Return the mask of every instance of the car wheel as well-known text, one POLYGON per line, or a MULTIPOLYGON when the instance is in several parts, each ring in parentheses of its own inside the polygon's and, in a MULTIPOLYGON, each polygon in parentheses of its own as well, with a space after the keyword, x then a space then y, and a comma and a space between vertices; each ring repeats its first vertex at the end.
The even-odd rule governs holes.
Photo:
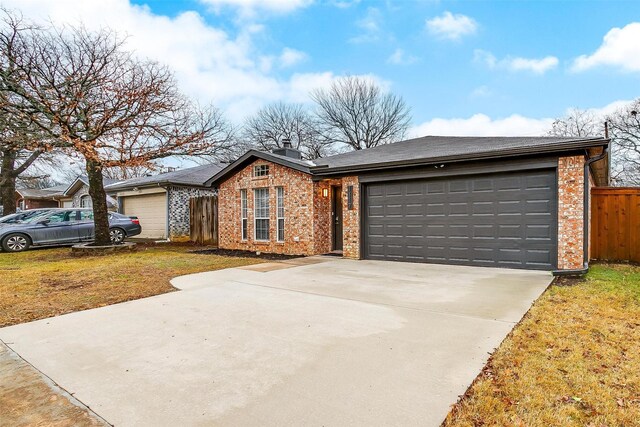
POLYGON ((2 244, 3 249, 8 252, 20 252, 28 249, 31 245, 30 240, 28 237, 22 234, 16 234, 10 234, 3 239, 2 244))
POLYGON ((118 244, 123 242, 125 238, 125 234, 123 230, 118 228, 114 228, 110 230, 110 234, 111 242, 115 244, 118 244))

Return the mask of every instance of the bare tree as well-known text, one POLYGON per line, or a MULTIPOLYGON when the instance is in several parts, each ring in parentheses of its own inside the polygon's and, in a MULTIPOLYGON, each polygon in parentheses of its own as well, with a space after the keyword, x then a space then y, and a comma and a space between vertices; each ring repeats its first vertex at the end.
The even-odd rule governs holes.
POLYGON ((317 105, 317 117, 323 136, 328 142, 343 144, 354 150, 369 148, 399 140, 404 136, 410 121, 410 109, 401 97, 388 93, 384 93, 380 87, 369 79, 355 76, 337 78, 328 89, 319 89, 312 92, 311 97, 317 105))
POLYGON ((564 116, 555 120, 547 135, 562 137, 592 137, 604 134, 604 122, 607 121, 609 125, 609 136, 611 140, 611 180, 616 185, 640 185, 640 98, 628 105, 605 117, 599 116, 587 110, 572 109, 564 116))
MULTIPOLYGON (((40 158, 44 151, 34 143, 45 136, 30 120, 26 120, 1 109, 10 102, 11 94, 3 91, 0 94, 0 203, 3 207, 4 214, 14 213, 16 208, 16 199, 15 192, 17 179, 40 158)), ((16 52, 12 47, 16 39, 20 36, 19 31, 27 31, 33 27, 23 26, 22 17, 9 15, 5 12, 6 25, 0 36, 3 40, 0 50, 0 67, 9 67, 2 72, 11 72, 11 65, 12 61, 10 57, 16 52)))
POLYGON ((612 179, 617 185, 640 186, 640 97, 627 106, 619 109, 607 117, 610 135, 613 143, 612 150, 612 179))
POLYGON ((320 136, 313 118, 300 104, 288 104, 280 102, 265 106, 254 115, 246 120, 243 130, 244 139, 252 146, 262 150, 270 151, 274 148, 282 148, 282 140, 289 139, 292 146, 302 152, 304 158, 313 159, 320 157, 328 153, 328 142, 320 136))
POLYGON ((95 230, 95 244, 104 245, 110 242, 106 196, 103 186, 103 171, 107 168, 148 165, 158 159, 173 156, 213 154, 227 143, 227 124, 218 110, 212 107, 203 109, 189 102, 178 90, 174 76, 167 68, 151 61, 138 59, 123 48, 123 40, 109 30, 90 32, 82 27, 44 30, 29 28, 12 33, 6 19, 0 40, 0 49, 12 51, 0 68, 0 90, 9 95, 10 101, 1 109, 7 113, 35 124, 49 138, 50 144, 37 147, 47 152, 55 146, 67 152, 80 154, 85 162, 94 214, 95 230), (10 41, 5 34, 17 34, 10 41))
POLYGON ((61 184, 55 180, 49 175, 29 175, 19 177, 20 188, 39 189, 43 189, 61 184))
POLYGON ((586 110, 574 109, 569 110, 565 116, 554 120, 552 127, 548 133, 549 136, 565 137, 589 137, 602 134, 602 121, 592 111, 586 110))

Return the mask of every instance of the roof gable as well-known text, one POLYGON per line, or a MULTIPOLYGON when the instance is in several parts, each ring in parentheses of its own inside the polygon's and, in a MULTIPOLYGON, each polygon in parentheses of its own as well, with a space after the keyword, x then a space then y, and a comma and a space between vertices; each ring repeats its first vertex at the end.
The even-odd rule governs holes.
POLYGON ((307 174, 311 174, 310 168, 315 164, 309 161, 300 160, 284 156, 255 150, 248 150, 245 154, 223 169, 209 180, 207 181, 206 186, 213 186, 225 180, 239 169, 244 167, 255 160, 260 159, 293 169, 307 174))

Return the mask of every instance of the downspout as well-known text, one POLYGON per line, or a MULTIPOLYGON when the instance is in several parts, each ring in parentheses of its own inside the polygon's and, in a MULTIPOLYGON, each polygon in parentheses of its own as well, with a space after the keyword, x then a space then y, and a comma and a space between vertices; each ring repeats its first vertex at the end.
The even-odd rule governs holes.
MULTIPOLYGON (((564 275, 577 276, 587 274, 589 267, 589 235, 590 199, 590 165, 607 157, 609 153, 610 144, 608 143, 601 154, 586 160, 584 166, 584 184, 583 219, 583 268, 576 270, 557 270, 552 273, 555 275, 560 276, 564 275)), ((605 122, 605 137, 608 138, 607 126, 605 122)))
MULTIPOLYGON (((590 207, 590 190, 589 186, 590 168, 591 164, 604 159, 608 157, 610 146, 609 142, 601 154, 595 157, 587 159, 585 163, 584 176, 585 195, 584 204, 584 240, 583 244, 584 258, 584 268, 588 270, 589 254, 589 229, 590 207)), ((606 131, 606 136, 608 139, 608 132, 606 131)), ((606 122, 605 124, 605 130, 607 129, 606 122)))

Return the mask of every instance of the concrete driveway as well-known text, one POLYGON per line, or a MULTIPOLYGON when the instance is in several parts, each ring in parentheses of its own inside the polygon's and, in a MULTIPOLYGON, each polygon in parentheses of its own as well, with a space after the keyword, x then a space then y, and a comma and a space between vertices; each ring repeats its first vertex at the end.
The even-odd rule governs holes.
POLYGON ((180 277, 172 282, 182 291, 0 329, 0 340, 102 417, 117 426, 208 425, 250 426, 302 425, 317 426, 364 425, 437 425, 479 372, 489 356, 552 280, 550 273, 515 270, 351 260, 322 257, 314 257, 279 263, 270 263, 180 277))

